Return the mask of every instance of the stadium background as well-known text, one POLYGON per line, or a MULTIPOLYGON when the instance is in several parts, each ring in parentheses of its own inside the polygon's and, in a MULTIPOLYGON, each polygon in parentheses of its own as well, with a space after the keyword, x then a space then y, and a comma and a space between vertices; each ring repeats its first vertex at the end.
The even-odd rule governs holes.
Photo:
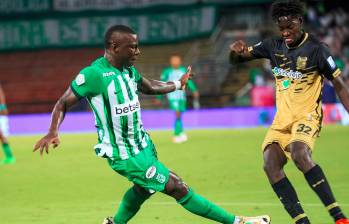
MULTIPOLYGON (((93 134, 63 134, 62 150, 43 160, 30 153, 32 146, 39 136, 46 131, 50 118, 49 113, 58 98, 81 69, 103 54, 103 34, 108 26, 119 23, 131 26, 139 34, 141 54, 135 66, 147 78, 159 79, 161 71, 167 64, 171 54, 176 53, 183 57, 185 65, 192 64, 196 75, 194 79, 200 92, 201 110, 192 110, 190 93, 188 105, 190 110, 184 114, 184 127, 194 129, 189 132, 189 142, 178 146, 170 142, 173 114, 167 110, 167 106, 160 107, 154 103, 154 97, 141 95, 141 101, 145 128, 150 130, 158 149, 161 160, 179 173, 200 192, 219 202, 228 209, 240 213, 271 213, 276 223, 290 223, 289 219, 271 191, 261 169, 260 145, 266 131, 264 127, 271 123, 275 112, 274 103, 273 77, 266 61, 260 60, 238 66, 232 66, 228 64, 229 45, 233 40, 243 39, 252 44, 276 32, 268 16, 269 0, 140 0, 136 1, 70 0, 1 0, 0 5, 0 81, 4 89, 10 114, 10 129, 13 135, 10 140, 18 159, 14 167, 0 167, 0 192, 4 192, 0 199, 0 223, 65 223, 77 219, 84 223, 97 223, 105 216, 111 214, 128 183, 107 170, 104 163, 94 158, 91 149, 95 138, 93 134), (242 127, 254 127, 250 129, 231 129, 242 127), (189 163, 197 158, 198 164, 189 163), (98 196, 91 196, 93 192, 98 196)), ((325 124, 334 124, 325 128, 317 146, 316 158, 328 171, 336 193, 345 210, 349 210, 348 191, 349 168, 346 162, 349 145, 347 140, 348 128, 349 119, 337 99, 330 84, 325 82, 323 93, 325 124)), ((307 1, 306 28, 328 44, 348 84, 349 58, 348 8, 344 7, 344 1, 315 1, 307 1)), ((161 196, 157 196, 153 203, 138 215, 133 223, 206 223, 185 213, 161 196)), ((61 130, 65 133, 72 132, 93 132, 93 118, 84 100, 68 114, 61 130)), ((291 165, 289 171, 299 185, 301 198, 305 200, 306 209, 321 224, 329 220, 319 202, 304 185, 302 178, 291 165)))

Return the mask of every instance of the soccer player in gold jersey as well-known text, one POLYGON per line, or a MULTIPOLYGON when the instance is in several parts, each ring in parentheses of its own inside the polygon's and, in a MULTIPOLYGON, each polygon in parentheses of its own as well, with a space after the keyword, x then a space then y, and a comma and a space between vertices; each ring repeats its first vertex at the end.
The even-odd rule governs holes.
POLYGON ((349 89, 341 77, 341 72, 337 67, 326 45, 320 42, 313 36, 302 29, 304 8, 300 1, 293 1, 278 1, 273 3, 271 7, 271 15, 280 32, 280 37, 266 39, 252 46, 247 46, 245 42, 241 40, 235 41, 231 46, 230 60, 232 64, 263 58, 269 59, 276 82, 276 103, 277 111, 273 122, 262 145, 264 160, 264 169, 273 189, 289 214, 296 224, 306 224, 310 222, 299 201, 295 190, 285 173, 283 168, 288 159, 292 159, 296 166, 304 175, 309 185, 319 197, 333 218, 336 224, 349 224, 349 220, 345 216, 335 199, 324 173, 321 168, 311 157, 315 141, 319 135, 322 123, 322 111, 321 98, 322 86, 324 78, 331 81, 340 100, 348 112, 349 110, 349 89))

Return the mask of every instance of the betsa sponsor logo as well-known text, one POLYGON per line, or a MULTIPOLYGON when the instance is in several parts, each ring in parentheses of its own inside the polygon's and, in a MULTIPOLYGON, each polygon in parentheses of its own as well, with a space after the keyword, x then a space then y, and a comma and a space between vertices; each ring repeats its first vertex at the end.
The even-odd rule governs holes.
POLYGON ((136 99, 128 103, 117 105, 115 108, 115 115, 117 116, 121 116, 128 115, 140 110, 140 104, 138 100, 139 99, 136 99))

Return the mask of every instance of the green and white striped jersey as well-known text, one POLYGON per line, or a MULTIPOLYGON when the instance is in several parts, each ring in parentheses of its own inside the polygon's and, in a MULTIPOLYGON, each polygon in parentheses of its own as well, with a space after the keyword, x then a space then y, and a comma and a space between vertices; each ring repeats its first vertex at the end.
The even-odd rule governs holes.
POLYGON ((151 141, 148 135, 145 131, 142 124, 140 111, 141 107, 138 98, 138 94, 137 85, 142 81, 142 77, 134 67, 124 68, 122 72, 112 66, 103 56, 93 62, 91 65, 81 70, 71 84, 71 88, 77 97, 86 97, 93 111, 95 118, 95 123, 98 134, 98 143, 95 147, 96 154, 99 156, 116 160, 125 160, 138 154, 142 149, 152 145, 151 141))
MULTIPOLYGON (((186 68, 183 66, 181 66, 176 69, 171 67, 165 68, 162 72, 161 76, 161 80, 165 82, 170 81, 175 81, 180 80, 180 79, 186 72, 186 68)), ((186 92, 183 90, 177 90, 175 91, 167 94, 168 101, 169 100, 186 100, 186 92)), ((193 92, 197 89, 195 85, 192 80, 188 80, 187 85, 188 89, 193 92)))

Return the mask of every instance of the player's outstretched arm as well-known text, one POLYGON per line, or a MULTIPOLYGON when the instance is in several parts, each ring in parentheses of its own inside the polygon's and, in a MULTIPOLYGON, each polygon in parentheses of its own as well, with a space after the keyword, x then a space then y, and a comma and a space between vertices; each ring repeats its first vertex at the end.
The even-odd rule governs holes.
POLYGON ((172 92, 179 89, 184 89, 189 79, 193 78, 193 74, 191 71, 191 66, 188 66, 188 68, 185 74, 178 81, 174 81, 164 82, 156 80, 150 80, 143 77, 142 79, 142 83, 140 84, 139 89, 142 93, 150 95, 165 94, 172 92))
POLYGON ((39 150, 41 155, 42 155, 45 150, 48 155, 50 145, 53 145, 53 148, 56 148, 60 143, 60 141, 58 135, 58 130, 60 125, 63 121, 65 116, 66 111, 72 106, 79 100, 72 91, 70 87, 66 90, 66 91, 60 98, 55 105, 53 111, 52 110, 51 123, 47 134, 36 143, 34 147, 34 152, 38 150, 39 150))
POLYGON ((247 44, 243 41, 241 40, 240 40, 233 42, 230 46, 230 58, 229 56, 230 62, 231 64, 235 64, 246 61, 253 60, 254 58, 250 52, 248 50, 247 44))
POLYGON ((349 88, 344 81, 341 76, 338 76, 332 80, 333 85, 337 95, 338 95, 341 102, 348 113, 349 113, 349 88))

